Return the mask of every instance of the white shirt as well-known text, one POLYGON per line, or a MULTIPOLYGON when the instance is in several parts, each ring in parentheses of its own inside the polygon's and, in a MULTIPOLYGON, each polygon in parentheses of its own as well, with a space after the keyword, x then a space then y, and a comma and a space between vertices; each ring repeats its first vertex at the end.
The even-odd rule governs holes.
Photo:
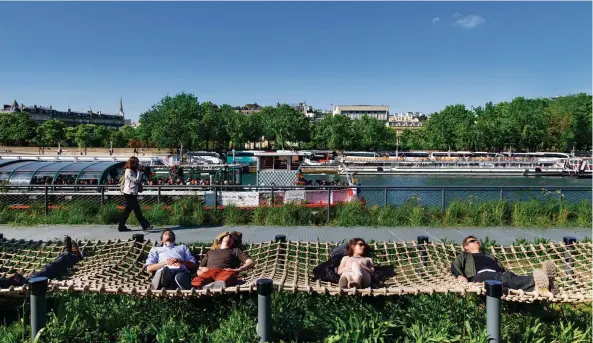
POLYGON ((142 173, 138 171, 134 172, 134 171, 130 169, 126 169, 124 177, 125 177, 124 191, 122 192, 125 194, 137 195, 138 193, 138 189, 140 182, 141 184, 142 177, 142 173))

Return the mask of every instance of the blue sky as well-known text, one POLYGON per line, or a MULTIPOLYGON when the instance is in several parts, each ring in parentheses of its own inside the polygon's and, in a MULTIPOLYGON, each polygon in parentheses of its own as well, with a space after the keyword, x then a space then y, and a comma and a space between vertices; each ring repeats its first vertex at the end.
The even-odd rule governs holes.
POLYGON ((289 2, 204 2, 150 3, 133 2, 55 3, 1 2, 2 23, 0 34, 3 50, 0 56, 0 103, 10 103, 15 99, 27 105, 51 105, 55 108, 116 112, 122 95, 127 116, 134 119, 165 95, 184 91, 196 94, 200 100, 237 105, 256 102, 262 104, 306 102, 318 108, 330 108, 330 104, 389 104, 392 112, 407 111, 433 112, 453 103, 479 105, 489 101, 509 100, 516 96, 541 97, 592 91, 592 42, 591 3, 537 2, 289 2))

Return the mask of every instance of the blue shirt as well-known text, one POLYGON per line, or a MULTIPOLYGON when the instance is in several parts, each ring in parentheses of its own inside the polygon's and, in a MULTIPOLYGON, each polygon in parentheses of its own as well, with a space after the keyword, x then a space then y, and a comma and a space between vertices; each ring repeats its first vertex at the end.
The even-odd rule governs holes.
MULTIPOLYGON (((151 249, 146 260, 146 266, 158 263, 162 263, 166 261, 171 258, 192 262, 196 265, 196 259, 191 253, 187 246, 183 245, 177 245, 173 244, 169 247, 165 246, 151 248, 151 249)), ((181 265, 181 268, 186 269, 185 265, 181 265)))

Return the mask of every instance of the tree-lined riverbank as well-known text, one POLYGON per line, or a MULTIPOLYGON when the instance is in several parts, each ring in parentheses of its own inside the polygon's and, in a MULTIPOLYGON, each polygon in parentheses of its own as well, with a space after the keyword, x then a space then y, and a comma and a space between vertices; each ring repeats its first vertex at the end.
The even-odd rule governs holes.
POLYGON ((148 110, 140 115, 140 126, 136 128, 127 127, 117 130, 90 124, 67 127, 60 120, 50 120, 38 126, 32 122, 27 113, 0 114, 0 140, 4 144, 75 147, 109 147, 112 142, 114 147, 153 147, 176 149, 182 146, 187 150, 202 149, 224 151, 233 146, 239 149, 247 142, 260 143, 264 141, 274 148, 285 148, 291 145, 306 149, 359 150, 394 150, 397 146, 401 149, 417 149, 491 151, 497 152, 510 149, 517 151, 553 151, 590 150, 592 146, 592 96, 584 93, 550 99, 542 98, 529 99, 518 97, 510 101, 495 103, 489 102, 482 106, 468 108, 461 104, 450 105, 439 112, 433 113, 419 130, 404 129, 398 141, 395 131, 386 126, 384 122, 368 117, 353 121, 342 115, 328 116, 319 121, 311 121, 291 106, 284 104, 263 107, 261 111, 247 115, 238 113, 232 105, 217 105, 210 102, 200 102, 194 94, 181 93, 174 96, 166 96, 148 110))

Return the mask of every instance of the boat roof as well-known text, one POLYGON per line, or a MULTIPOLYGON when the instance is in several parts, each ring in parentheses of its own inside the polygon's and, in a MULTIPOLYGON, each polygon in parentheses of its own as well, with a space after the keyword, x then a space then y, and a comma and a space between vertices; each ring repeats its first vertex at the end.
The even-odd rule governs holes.
POLYGON ((285 150, 282 150, 278 151, 254 151, 254 156, 299 156, 302 154, 301 153, 293 151, 285 150))

